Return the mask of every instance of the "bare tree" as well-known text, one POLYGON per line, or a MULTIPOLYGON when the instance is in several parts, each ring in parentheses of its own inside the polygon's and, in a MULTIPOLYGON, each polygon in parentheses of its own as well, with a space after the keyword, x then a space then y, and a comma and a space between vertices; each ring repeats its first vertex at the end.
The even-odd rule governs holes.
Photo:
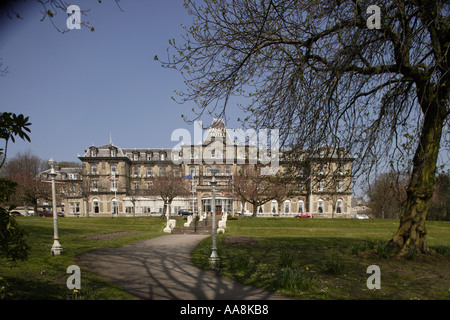
POLYGON ((241 106, 249 115, 246 120, 254 128, 279 128, 281 146, 290 146, 295 150, 315 150, 323 144, 342 147, 355 155, 354 174, 363 174, 368 177, 374 168, 383 164, 410 173, 407 201, 398 230, 389 243, 396 254, 403 255, 409 250, 425 253, 431 252, 427 247, 425 222, 435 179, 436 167, 443 129, 449 124, 449 39, 448 2, 444 0, 405 1, 376 1, 381 13, 367 12, 370 1, 307 0, 237 0, 233 1, 205 1, 201 6, 193 1, 186 1, 185 6, 194 19, 192 26, 187 27, 183 43, 169 41, 176 52, 169 52, 167 61, 162 65, 180 70, 185 78, 187 89, 179 94, 179 102, 196 101, 199 107, 196 111, 197 117, 207 112, 223 118, 231 96, 237 95, 249 98, 241 106), (381 23, 372 24, 373 17, 381 23))
POLYGON ((44 181, 44 177, 38 176, 44 166, 45 168, 45 163, 38 157, 28 152, 17 153, 15 157, 10 159, 5 165, 3 171, 5 175, 18 184, 15 194, 11 197, 10 201, 22 204, 28 204, 33 206, 36 215, 38 215, 38 204, 39 200, 47 200, 51 198, 50 185, 44 181))
POLYGON ((407 181, 405 177, 395 172, 388 173, 379 174, 373 184, 371 184, 367 192, 369 199, 369 206, 372 212, 373 216, 380 218, 389 218, 398 219, 400 216, 402 208, 406 199, 406 195, 407 181))
POLYGON ((148 191, 153 195, 160 196, 164 202, 163 217, 165 216, 170 217, 170 207, 173 200, 177 197, 189 196, 190 192, 187 182, 180 177, 176 176, 169 172, 162 176, 155 177, 152 181, 152 188, 148 191))
POLYGON ((273 199, 276 195, 277 187, 265 176, 260 174, 257 166, 251 165, 246 165, 233 177, 232 186, 235 195, 237 195, 243 203, 247 202, 253 205, 253 217, 256 217, 258 207, 273 199))

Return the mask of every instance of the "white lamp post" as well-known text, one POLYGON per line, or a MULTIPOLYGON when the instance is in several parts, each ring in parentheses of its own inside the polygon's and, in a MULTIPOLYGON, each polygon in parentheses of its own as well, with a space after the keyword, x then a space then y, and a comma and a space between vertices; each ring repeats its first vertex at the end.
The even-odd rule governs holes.
POLYGON ((56 162, 52 157, 48 162, 51 168, 51 170, 49 174, 51 176, 52 184, 52 195, 53 213, 53 217, 54 235, 53 239, 54 241, 51 250, 51 254, 55 256, 61 254, 63 250, 59 242, 58 227, 57 220, 56 199, 56 195, 55 178, 57 174, 55 168, 56 162))
POLYGON ((212 250, 210 258, 209 257, 209 262, 211 267, 215 267, 219 264, 220 260, 219 256, 217 252, 216 239, 216 231, 217 227, 216 222, 216 218, 215 197, 215 187, 217 183, 215 179, 215 175, 220 171, 217 167, 212 167, 211 169, 212 179, 211 183, 212 187, 212 207, 213 211, 212 216, 212 250))

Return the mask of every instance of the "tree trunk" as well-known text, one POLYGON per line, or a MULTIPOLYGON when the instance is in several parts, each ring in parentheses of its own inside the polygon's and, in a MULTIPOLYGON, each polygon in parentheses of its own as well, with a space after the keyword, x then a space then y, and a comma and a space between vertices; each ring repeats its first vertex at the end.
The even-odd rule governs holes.
POLYGON ((257 203, 252 203, 253 208, 253 212, 252 217, 257 217, 257 213, 258 205, 257 203))
POLYGON ((425 117, 418 146, 413 161, 413 169, 407 192, 407 199, 397 232, 387 245, 393 249, 393 255, 400 256, 410 253, 431 253, 432 251, 427 247, 425 222, 428 211, 430 200, 433 194, 433 188, 435 181, 436 169, 436 165, 443 125, 445 120, 445 113, 439 106, 438 99, 435 98, 424 111, 425 117))

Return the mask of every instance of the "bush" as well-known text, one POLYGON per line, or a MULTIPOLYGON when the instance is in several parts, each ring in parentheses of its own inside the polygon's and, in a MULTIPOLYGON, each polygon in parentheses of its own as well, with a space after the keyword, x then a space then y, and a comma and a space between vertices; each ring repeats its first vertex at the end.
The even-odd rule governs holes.
POLYGON ((313 278, 310 272, 305 271, 301 271, 289 268, 282 268, 277 271, 276 276, 276 287, 279 289, 283 289, 291 291, 305 291, 311 289, 313 285, 313 278))
POLYGON ((295 254, 291 251, 281 251, 280 256, 280 266, 283 267, 289 268, 294 266, 295 260, 295 254))
POLYGON ((325 262, 326 273, 330 274, 335 275, 341 274, 344 270, 344 268, 341 262, 337 260, 330 260, 325 262))

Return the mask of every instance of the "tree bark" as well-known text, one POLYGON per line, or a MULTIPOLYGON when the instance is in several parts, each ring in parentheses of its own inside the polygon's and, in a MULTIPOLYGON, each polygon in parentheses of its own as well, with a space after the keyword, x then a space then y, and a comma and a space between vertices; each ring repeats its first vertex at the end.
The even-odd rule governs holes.
MULTIPOLYGON (((429 99, 429 104, 424 97, 421 105, 427 105, 429 108, 422 108, 425 115, 423 126, 418 146, 413 159, 413 168, 411 177, 407 191, 407 198, 403 213, 400 220, 400 225, 396 233, 388 244, 393 250, 393 255, 398 256, 403 256, 409 253, 419 253, 428 254, 433 252, 427 246, 425 222, 428 212, 430 200, 433 194, 433 187, 435 182, 437 157, 438 157, 441 136, 446 114, 445 108, 441 107, 439 103, 439 98, 429 99)), ((434 95, 427 95, 431 97, 434 95)))

